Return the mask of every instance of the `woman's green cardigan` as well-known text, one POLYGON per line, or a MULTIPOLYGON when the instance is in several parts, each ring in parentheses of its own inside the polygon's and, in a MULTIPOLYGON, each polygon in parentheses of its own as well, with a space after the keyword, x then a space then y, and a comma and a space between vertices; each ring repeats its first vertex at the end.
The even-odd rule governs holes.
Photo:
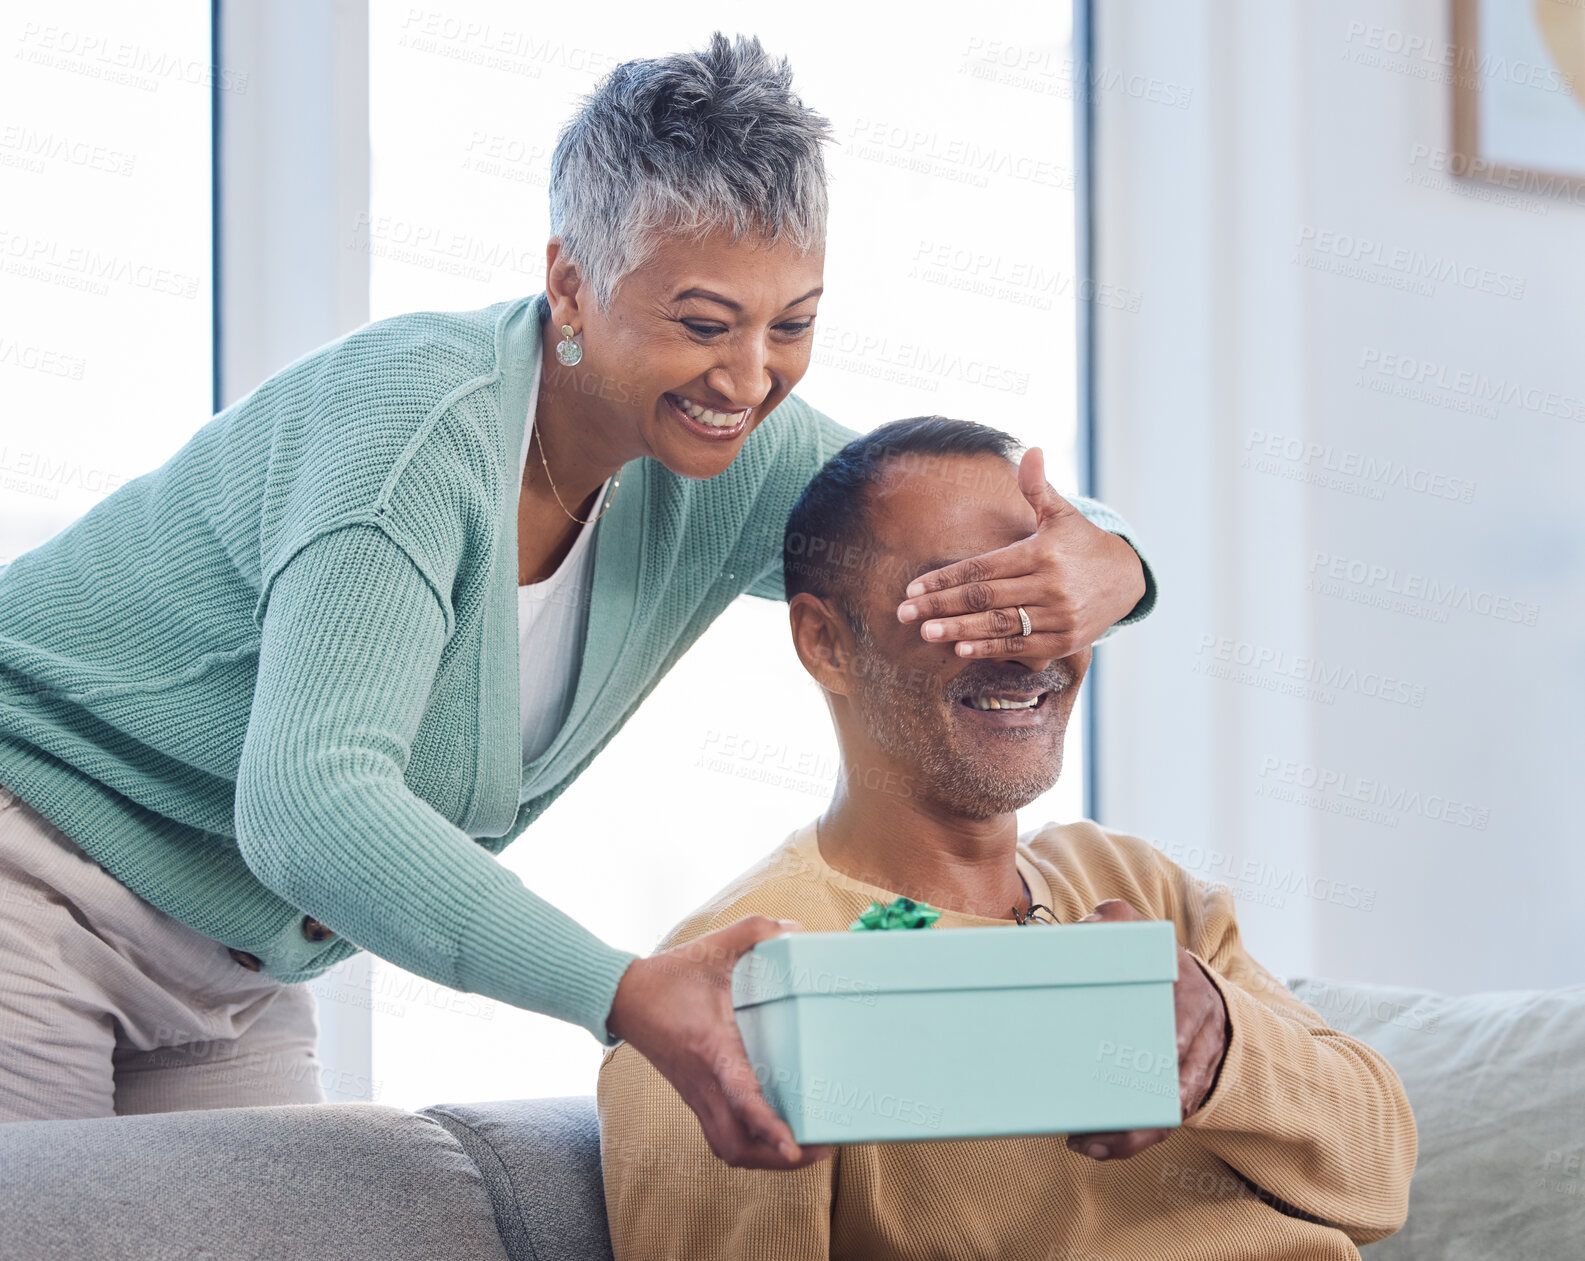
MULTIPOLYGON (((524 831, 597 754, 695 639, 741 593, 781 599, 781 535, 796 497, 824 460, 855 435, 791 395, 752 433, 731 466, 711 480, 687 480, 647 457, 632 462, 598 533, 586 646, 569 718, 547 750, 523 766, 519 709, 516 532, 519 458, 541 343, 537 294, 470 312, 416 312, 372 323, 295 361, 204 425, 161 466, 124 484, 59 533, 0 569, 0 779, 145 900, 202 933, 260 958, 264 972, 290 983, 315 977, 361 948, 436 982, 572 1021, 609 1044, 605 1020, 630 952, 614 949, 531 892, 493 856, 524 831), (334 930, 324 941, 305 915, 334 930)), ((1103 505, 1076 500, 1091 520, 1123 534, 1124 524, 1103 505)))

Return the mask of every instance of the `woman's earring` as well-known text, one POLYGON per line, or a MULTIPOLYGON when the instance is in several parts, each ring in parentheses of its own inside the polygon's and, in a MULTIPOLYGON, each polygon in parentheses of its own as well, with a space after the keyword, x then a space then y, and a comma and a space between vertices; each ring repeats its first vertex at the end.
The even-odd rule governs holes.
POLYGON ((564 338, 556 345, 557 357, 562 365, 570 367, 579 363, 582 357, 582 348, 580 343, 574 339, 574 329, 569 325, 565 324, 560 327, 564 338))

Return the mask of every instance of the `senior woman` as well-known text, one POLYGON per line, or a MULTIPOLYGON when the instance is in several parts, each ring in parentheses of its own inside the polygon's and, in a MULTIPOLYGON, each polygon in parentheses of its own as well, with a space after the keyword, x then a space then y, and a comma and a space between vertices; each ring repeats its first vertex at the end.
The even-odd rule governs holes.
MULTIPOLYGON (((825 120, 805 108, 756 41, 715 35, 706 51, 619 66, 566 126, 554 154, 546 292, 465 313, 415 313, 373 323, 292 363, 206 424, 162 466, 129 482, 0 575, 0 1120, 322 1100, 310 979, 362 949, 441 984, 574 1022, 608 1045, 624 1038, 654 1063, 694 1109, 714 1150, 735 1165, 789 1169, 826 1153, 797 1147, 754 1083, 729 1006, 729 969, 746 948, 787 926, 757 917, 650 959, 614 948, 533 894, 497 858, 583 770, 708 624, 742 592, 781 599, 785 519, 822 461, 855 435, 790 395, 807 368, 823 277, 825 120)), ((1106 508, 1057 497, 1030 452, 1023 477, 1040 531, 1018 545, 899 585, 899 616, 963 654, 1066 656, 1148 609, 1153 590, 1141 562, 1106 508)))

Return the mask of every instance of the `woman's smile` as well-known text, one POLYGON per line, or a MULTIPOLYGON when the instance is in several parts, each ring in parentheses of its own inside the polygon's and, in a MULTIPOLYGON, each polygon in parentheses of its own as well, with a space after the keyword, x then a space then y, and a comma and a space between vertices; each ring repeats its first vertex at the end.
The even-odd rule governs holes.
POLYGON ((667 411, 691 434, 706 441, 729 441, 742 435, 754 411, 752 407, 733 412, 720 412, 685 396, 668 392, 662 396, 667 411))

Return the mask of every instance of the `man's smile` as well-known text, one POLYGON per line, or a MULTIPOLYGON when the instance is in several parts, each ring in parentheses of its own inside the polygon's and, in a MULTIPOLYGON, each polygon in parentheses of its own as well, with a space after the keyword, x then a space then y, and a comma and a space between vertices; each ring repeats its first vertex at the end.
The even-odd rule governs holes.
POLYGON ((1005 689, 999 689, 959 699, 959 706, 968 712, 965 716, 976 728, 991 730, 1044 727, 1050 724, 1054 710, 1046 701, 1054 694, 1049 690, 1034 692, 1021 692, 1005 689))
POLYGON ((962 698, 960 703, 979 710, 1016 709, 1030 709, 1040 705, 1049 692, 1045 690, 1031 693, 1020 693, 1003 691, 993 692, 962 698))

